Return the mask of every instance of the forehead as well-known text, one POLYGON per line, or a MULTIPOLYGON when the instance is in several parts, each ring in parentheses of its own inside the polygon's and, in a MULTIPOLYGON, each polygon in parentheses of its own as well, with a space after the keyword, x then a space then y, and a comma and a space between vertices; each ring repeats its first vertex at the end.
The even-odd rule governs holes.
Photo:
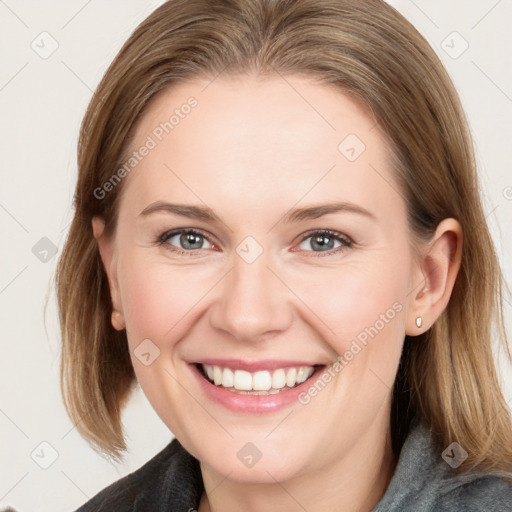
POLYGON ((262 198, 274 205, 290 206, 302 198, 313 201, 344 198, 368 204, 376 200, 396 199, 397 193, 388 183, 393 180, 388 163, 388 152, 385 140, 372 116, 353 99, 332 87, 321 85, 306 77, 293 76, 289 77, 274 76, 270 77, 226 77, 209 80, 204 79, 179 84, 162 93, 153 100, 136 128, 130 151, 137 151, 146 145, 151 147, 140 160, 129 177, 124 194, 141 210, 150 202, 176 196, 196 203, 204 198, 221 206, 225 200, 236 200, 237 205, 262 210, 262 198))

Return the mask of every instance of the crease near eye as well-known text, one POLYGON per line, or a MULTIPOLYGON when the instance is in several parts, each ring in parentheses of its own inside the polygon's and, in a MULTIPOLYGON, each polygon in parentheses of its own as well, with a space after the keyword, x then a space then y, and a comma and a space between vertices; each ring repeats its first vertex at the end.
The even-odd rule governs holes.
MULTIPOLYGON (((303 251, 315 254, 315 256, 326 256, 334 254, 352 247, 354 243, 352 239, 341 233, 332 230, 322 229, 316 229, 300 235, 299 249, 292 249, 293 252, 303 251)), ((193 255, 198 252, 205 249, 214 249, 214 244, 209 240, 209 236, 202 231, 194 228, 180 228, 162 233, 157 240, 158 245, 165 246, 166 249, 181 254, 193 255)))

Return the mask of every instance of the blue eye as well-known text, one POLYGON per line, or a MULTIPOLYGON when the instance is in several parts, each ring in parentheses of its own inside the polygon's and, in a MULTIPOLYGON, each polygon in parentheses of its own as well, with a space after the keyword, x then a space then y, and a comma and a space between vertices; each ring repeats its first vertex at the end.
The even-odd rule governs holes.
MULTIPOLYGON (((159 236, 157 240, 158 244, 164 246, 168 249, 178 253, 192 255, 202 249, 213 249, 214 246, 206 235, 199 230, 188 228, 181 228, 165 232, 159 236)), ((316 253, 315 256, 328 256, 339 252, 353 245, 353 241, 343 234, 329 230, 316 230, 303 234, 299 246, 299 250, 311 253, 316 253)))
POLYGON ((346 247, 350 247, 353 242, 346 236, 336 232, 328 230, 319 230, 304 235, 300 244, 299 248, 306 251, 330 253, 337 252, 346 247))
POLYGON ((211 248, 212 244, 208 240, 201 232, 191 229, 178 229, 162 234, 159 239, 160 244, 168 244, 184 252, 189 252, 201 249, 206 249, 211 248))

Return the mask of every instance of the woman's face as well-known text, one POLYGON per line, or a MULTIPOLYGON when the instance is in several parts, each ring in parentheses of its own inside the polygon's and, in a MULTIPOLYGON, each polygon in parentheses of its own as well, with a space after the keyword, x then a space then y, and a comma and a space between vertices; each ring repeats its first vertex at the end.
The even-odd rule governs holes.
POLYGON ((132 360, 139 384, 158 414, 189 452, 206 467, 239 481, 266 482, 281 481, 332 465, 363 446, 382 444, 388 432, 391 392, 401 352, 411 291, 419 282, 409 238, 405 203, 390 167, 386 143, 375 121, 348 96, 304 77, 222 78, 180 84, 157 98, 141 118, 130 151, 137 151, 124 184, 116 233, 102 252, 109 274, 114 306, 124 319, 132 360))

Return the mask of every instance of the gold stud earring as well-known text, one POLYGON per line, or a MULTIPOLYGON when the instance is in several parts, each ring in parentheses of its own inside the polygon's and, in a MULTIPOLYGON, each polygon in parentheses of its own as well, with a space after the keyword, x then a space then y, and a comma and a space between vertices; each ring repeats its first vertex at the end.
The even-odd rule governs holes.
POLYGON ((421 328, 422 324, 422 317, 420 316, 419 315, 416 319, 416 324, 418 328, 421 328))

